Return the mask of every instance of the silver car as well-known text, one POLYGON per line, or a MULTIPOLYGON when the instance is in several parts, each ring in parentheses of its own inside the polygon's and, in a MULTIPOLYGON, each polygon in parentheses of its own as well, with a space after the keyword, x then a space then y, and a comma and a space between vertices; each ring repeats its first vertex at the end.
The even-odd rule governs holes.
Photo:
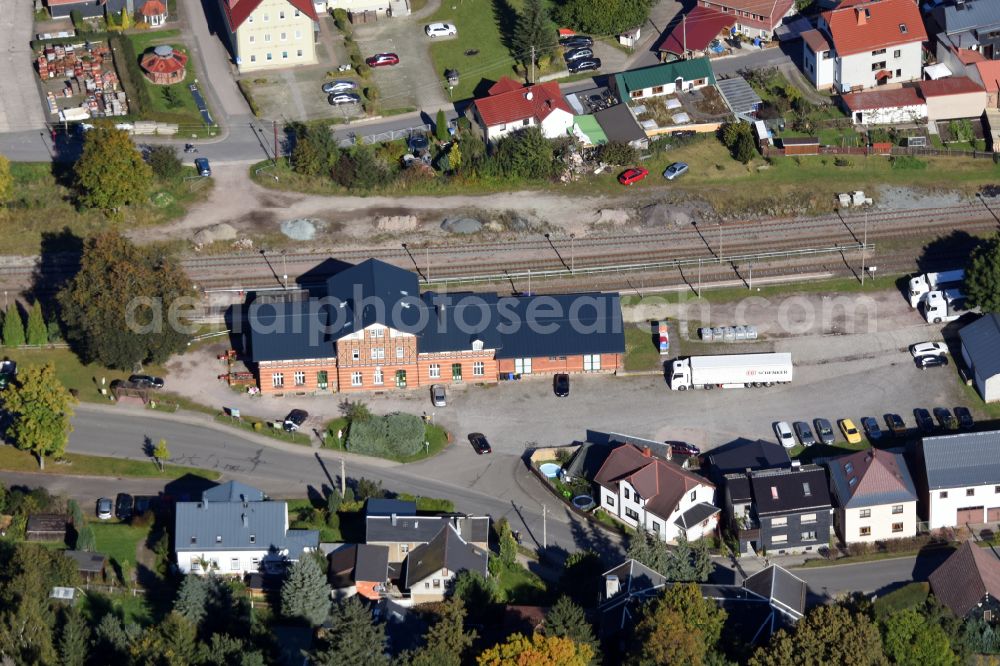
POLYGON ((436 384, 431 387, 432 404, 436 407, 445 407, 447 403, 446 398, 446 390, 444 386, 439 384, 436 384))
POLYGON ((796 442, 790 425, 784 421, 774 422, 774 430, 779 443, 785 448, 790 449, 796 447, 796 442))
POLYGON ((357 89, 358 85, 355 81, 347 80, 335 80, 323 84, 322 91, 326 94, 348 92, 357 89))
POLYGON ((677 162, 668 166, 663 173, 663 177, 671 181, 679 177, 687 172, 689 168, 688 163, 677 162))
POLYGON ((97 517, 102 520, 110 520, 113 516, 113 501, 109 498, 103 497, 98 500, 96 510, 97 517))

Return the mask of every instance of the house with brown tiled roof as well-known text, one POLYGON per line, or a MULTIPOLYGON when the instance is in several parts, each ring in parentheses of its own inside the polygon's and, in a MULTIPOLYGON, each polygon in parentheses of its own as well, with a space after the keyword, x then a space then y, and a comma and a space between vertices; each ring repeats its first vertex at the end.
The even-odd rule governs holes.
POLYGON ((918 80, 922 77, 922 48, 927 36, 919 9, 913 0, 875 0, 865 1, 845 0, 836 9, 821 13, 816 30, 803 33, 803 65, 805 73, 818 89, 832 89, 841 93, 918 80))
POLYGON ((971 541, 967 541, 928 577, 931 589, 936 598, 960 618, 981 619, 987 622, 994 622, 1000 612, 1000 561, 991 549, 979 547, 971 541))
POLYGON ((641 449, 629 443, 613 450, 595 476, 594 481, 600 488, 600 508, 631 527, 642 528, 655 534, 662 540, 673 542, 682 536, 691 542, 716 531, 720 509, 715 506, 715 486, 702 477, 675 464, 654 457, 649 449, 641 449))
POLYGON ((795 0, 700 0, 698 6, 714 9, 722 13, 731 15, 735 21, 735 31, 751 38, 759 38, 768 40, 772 38, 775 28, 781 24, 783 19, 796 13, 795 0))
POLYGON ((878 449, 869 449, 827 461, 831 488, 835 501, 834 526, 843 543, 871 542, 915 536, 917 529, 917 508, 918 496, 915 485, 902 454, 878 449))
POLYGON ((475 100, 466 113, 468 118, 482 129, 484 141, 490 143, 516 130, 534 126, 538 127, 546 138, 565 136, 574 123, 573 111, 563 97, 557 81, 524 85, 508 77, 503 77, 488 90, 487 96, 475 100))

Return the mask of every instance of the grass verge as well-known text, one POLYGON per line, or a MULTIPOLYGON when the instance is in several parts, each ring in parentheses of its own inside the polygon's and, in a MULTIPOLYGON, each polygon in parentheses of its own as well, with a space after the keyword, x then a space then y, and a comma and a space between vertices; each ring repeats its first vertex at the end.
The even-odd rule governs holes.
POLYGON ((58 464, 51 458, 46 458, 46 466, 44 470, 39 469, 36 458, 31 454, 9 445, 0 445, 0 469, 19 472, 36 472, 59 475, 69 475, 175 479, 185 476, 193 475, 216 481, 221 476, 217 472, 190 467, 166 464, 162 473, 153 461, 143 461, 73 453, 65 453, 64 460, 69 464, 58 464))
MULTIPOLYGON (((413 462, 434 456, 438 453, 447 445, 449 437, 448 432, 443 428, 435 424, 429 423, 425 427, 425 435, 428 446, 426 450, 410 456, 397 456, 385 457, 387 459, 402 463, 413 462)), ((336 436, 337 431, 346 432, 347 426, 347 420, 342 417, 328 422, 324 436, 324 448, 343 451, 352 452, 349 448, 345 448, 345 442, 336 436)), ((367 455, 361 453, 355 455, 367 455)))
POLYGON ((625 328, 625 345, 624 366, 626 371, 633 371, 654 370, 662 368, 663 359, 653 341, 652 333, 648 328, 648 324, 644 324, 642 329, 637 325, 630 325, 625 328))
POLYGON ((498 589, 507 603, 523 605, 544 605, 551 602, 550 595, 546 585, 539 576, 518 564, 502 570, 497 577, 498 589))
POLYGON ((273 427, 271 422, 254 416, 242 415, 237 419, 224 414, 217 414, 215 418, 216 422, 222 423, 233 427, 263 435, 282 441, 308 446, 311 442, 309 436, 300 432, 287 432, 280 428, 273 427))

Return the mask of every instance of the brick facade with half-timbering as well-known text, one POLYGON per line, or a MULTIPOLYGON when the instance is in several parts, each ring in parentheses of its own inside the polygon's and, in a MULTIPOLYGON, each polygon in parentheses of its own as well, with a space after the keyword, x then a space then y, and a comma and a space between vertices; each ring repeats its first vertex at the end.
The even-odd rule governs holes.
MULTIPOLYGON (((624 334, 619 330, 608 335, 599 332, 589 339, 588 333, 554 334, 539 345, 540 333, 528 330, 530 325, 512 334, 489 332, 482 336, 496 344, 488 344, 474 335, 457 342, 457 338, 434 338, 435 332, 409 332, 378 322, 335 334, 326 342, 312 340, 301 353, 303 358, 288 358, 296 355, 297 338, 283 333, 270 322, 265 332, 252 332, 257 349, 250 348, 249 354, 257 375, 261 393, 272 396, 334 393, 424 387, 436 384, 491 383, 510 378, 561 373, 615 373, 623 367, 624 334), (583 347, 595 353, 556 353, 563 341, 577 352, 583 347), (328 357, 315 358, 317 351, 330 353, 328 357), (508 356, 518 349, 526 350, 515 357, 508 356), (543 346, 546 353, 530 354, 543 346), (260 343, 267 335, 266 346, 260 343), (422 343, 432 350, 421 349, 422 343)), ((376 261, 374 268, 376 276, 384 280, 401 280, 405 288, 400 293, 417 294, 415 279, 408 284, 405 271, 376 261)), ((617 295, 588 295, 583 296, 608 302, 613 311, 605 316, 620 329, 621 317, 617 295)), ((444 318, 445 309, 432 304, 426 293, 427 309, 444 318)), ((369 268, 367 273, 358 267, 362 277, 371 280, 372 260, 360 266, 369 268)), ((572 299, 573 295, 559 295, 563 299, 572 299)))

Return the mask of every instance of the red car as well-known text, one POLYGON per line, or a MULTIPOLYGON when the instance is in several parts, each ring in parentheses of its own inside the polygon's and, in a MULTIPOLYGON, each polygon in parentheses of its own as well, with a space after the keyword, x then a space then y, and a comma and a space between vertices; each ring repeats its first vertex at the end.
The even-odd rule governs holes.
POLYGON ((618 182, 623 185, 630 185, 644 179, 649 173, 647 169, 639 167, 634 168, 630 168, 619 175, 618 182))
POLYGON ((366 59, 366 64, 370 67, 392 66, 398 64, 400 61, 399 57, 394 53, 379 53, 366 59))

